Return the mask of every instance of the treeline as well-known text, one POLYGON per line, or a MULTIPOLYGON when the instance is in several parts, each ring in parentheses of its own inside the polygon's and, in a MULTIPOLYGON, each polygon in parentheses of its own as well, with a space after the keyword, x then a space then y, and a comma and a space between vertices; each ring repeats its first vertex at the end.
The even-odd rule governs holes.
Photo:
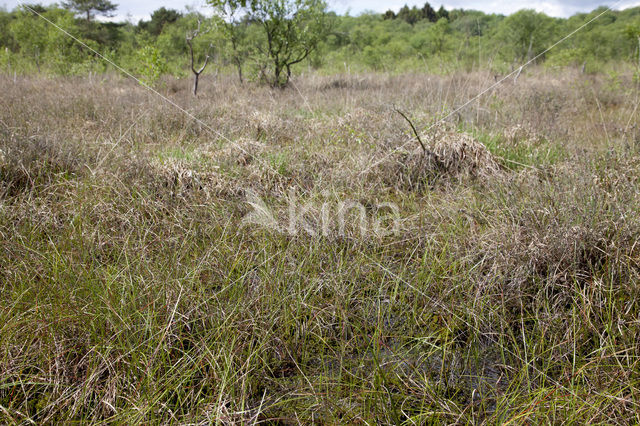
POLYGON ((383 19, 401 19, 412 25, 422 20, 426 20, 430 22, 436 22, 442 18, 449 18, 449 12, 442 5, 437 12, 427 1, 423 7, 419 9, 416 5, 411 8, 406 4, 401 8, 397 14, 393 10, 389 10, 383 14, 383 19))
POLYGON ((190 76, 190 52, 186 39, 197 28, 201 28, 192 43, 195 63, 210 62, 206 72, 233 72, 241 79, 265 80, 275 85, 286 85, 292 73, 311 69, 326 73, 371 71, 405 72, 410 71, 446 72, 454 70, 490 69, 502 73, 530 59, 550 67, 576 66, 592 73, 611 63, 638 64, 640 40, 640 7, 606 13, 560 45, 543 55, 545 49, 559 39, 584 25, 606 10, 602 8, 565 19, 555 18, 530 10, 524 10, 508 16, 458 9, 433 8, 428 2, 422 8, 405 6, 397 12, 365 13, 358 16, 338 15, 328 11, 322 0, 256 0, 249 6, 238 0, 209 0, 213 16, 205 16, 195 12, 160 8, 151 14, 151 19, 138 22, 104 22, 95 16, 113 14, 118 6, 105 0, 76 0, 53 6, 28 5, 9 11, 0 11, 0 70, 12 73, 36 72, 72 75, 103 72, 110 66, 90 49, 99 52, 152 84, 163 74, 190 76), (74 40, 70 35, 84 43, 89 49, 74 40))

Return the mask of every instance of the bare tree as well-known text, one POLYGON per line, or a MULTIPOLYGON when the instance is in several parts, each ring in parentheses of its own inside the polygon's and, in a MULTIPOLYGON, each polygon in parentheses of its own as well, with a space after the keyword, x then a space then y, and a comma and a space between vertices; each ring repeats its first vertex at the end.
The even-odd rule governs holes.
MULTIPOLYGON (((193 40, 197 38, 201 33, 201 21, 202 20, 198 19, 198 26, 196 30, 186 35, 186 41, 189 48, 191 61, 191 69, 194 75, 194 79, 193 92, 194 96, 197 96, 199 78, 202 73, 206 68, 208 64, 210 57, 209 51, 207 53, 203 65, 198 69, 195 68, 195 58, 193 46, 193 40)), ((211 48, 211 45, 208 47, 211 48)))

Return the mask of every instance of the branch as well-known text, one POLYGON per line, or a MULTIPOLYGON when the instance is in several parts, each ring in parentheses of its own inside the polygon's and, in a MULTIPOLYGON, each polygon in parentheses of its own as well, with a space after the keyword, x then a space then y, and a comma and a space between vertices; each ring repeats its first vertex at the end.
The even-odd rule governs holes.
POLYGON ((199 34, 201 26, 201 21, 202 20, 198 19, 198 24, 197 29, 192 32, 190 37, 188 34, 187 37, 187 38, 189 42, 197 37, 199 34))
POLYGON ((310 53, 312 50, 308 48, 305 48, 303 53, 298 58, 294 60, 289 60, 288 58, 288 65, 290 66, 298 63, 302 61, 306 58, 307 58, 310 53))
MULTIPOLYGON (((420 136, 411 120, 401 111, 394 106, 396 105, 393 105, 393 107, 394 111, 401 115, 409 124, 419 143, 422 149, 425 155, 428 151, 420 136)), ((429 152, 432 156, 434 154, 429 151, 429 152)))
POLYGON ((187 34, 186 41, 187 42, 190 52, 191 64, 191 68, 193 72, 197 74, 194 63, 194 54, 193 50, 192 41, 193 37, 189 37, 187 34))
POLYGON ((204 64, 202 66, 198 72, 197 70, 197 74, 201 74, 205 69, 207 66, 208 62, 210 58, 210 56, 208 52, 205 58, 204 64))

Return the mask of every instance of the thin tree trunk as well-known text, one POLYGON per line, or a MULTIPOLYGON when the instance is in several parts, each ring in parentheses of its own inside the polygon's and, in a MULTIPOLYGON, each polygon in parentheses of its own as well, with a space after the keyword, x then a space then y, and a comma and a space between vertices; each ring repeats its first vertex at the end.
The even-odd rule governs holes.
POLYGON ((37 67, 38 73, 40 73, 41 72, 39 58, 40 54, 39 49, 40 48, 36 47, 35 55, 35 63, 37 67))
POLYGON ((242 62, 237 43, 236 37, 232 34, 231 39, 232 47, 234 54, 233 59, 235 63, 237 70, 239 80, 240 84, 244 84, 243 83, 242 62))
POLYGON ((201 74, 195 74, 194 77, 193 92, 194 96, 197 96, 198 87, 199 79, 199 75, 201 74))
POLYGON ((281 87, 280 79, 281 69, 279 65, 277 63, 275 66, 274 73, 274 77, 273 86, 276 87, 281 87))
POLYGON ((637 37, 638 41, 638 67, 640 70, 640 36, 637 37))
POLYGON ((243 84, 243 80, 242 65, 239 59, 236 58, 236 66, 239 80, 240 84, 243 84))
POLYGON ((516 84, 518 79, 522 72, 523 68, 523 66, 521 66, 518 71, 518 72, 515 77, 514 80, 514 84, 516 84))

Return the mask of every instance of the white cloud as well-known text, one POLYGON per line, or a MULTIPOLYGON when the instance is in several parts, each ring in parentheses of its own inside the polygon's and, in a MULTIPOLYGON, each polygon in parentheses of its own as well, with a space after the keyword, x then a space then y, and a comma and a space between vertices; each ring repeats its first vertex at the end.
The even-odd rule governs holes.
MULTIPOLYGON (((149 19, 152 12, 162 7, 174 9, 183 10, 188 7, 203 11, 208 10, 205 0, 182 0, 178 1, 160 0, 148 0, 125 2, 121 0, 113 0, 111 1, 119 5, 115 18, 109 21, 118 20, 130 20, 136 23, 141 19, 149 19)), ((0 5, 10 10, 19 5, 23 1, 13 0, 0 0, 0 5)), ((60 3, 60 0, 28 0, 24 3, 38 3, 46 5, 56 3, 60 3)))
MULTIPOLYGON (((481 10, 488 13, 510 14, 523 9, 532 9, 557 17, 567 17, 580 12, 589 12, 604 4, 616 5, 616 1, 598 0, 514 0, 507 1, 501 0, 485 1, 477 0, 429 0, 434 8, 440 7, 441 3, 448 9, 459 8, 481 10)), ((334 9, 342 13, 350 8, 352 15, 367 9, 380 12, 390 9, 397 11, 405 4, 411 6, 415 5, 421 7, 426 0, 334 0, 334 9)), ((640 5, 640 0, 627 0, 618 3, 615 9, 622 9, 640 5)))

